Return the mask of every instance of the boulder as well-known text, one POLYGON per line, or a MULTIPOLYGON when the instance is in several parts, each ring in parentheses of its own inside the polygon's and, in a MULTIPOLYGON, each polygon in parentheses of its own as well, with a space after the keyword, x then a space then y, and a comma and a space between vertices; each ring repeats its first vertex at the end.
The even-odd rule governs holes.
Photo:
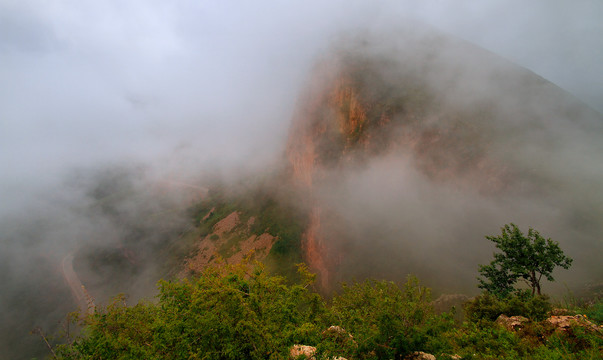
POLYGON ((596 332, 603 334, 603 326, 598 326, 590 321, 583 315, 576 315, 572 316, 566 315, 561 315, 559 316, 552 316, 545 320, 555 328, 555 331, 565 332, 573 326, 579 326, 585 328, 587 331, 596 332))
POLYGON ((522 329, 529 320, 528 318, 521 316, 513 316, 509 317, 503 314, 502 314, 497 318, 496 323, 511 331, 518 331, 522 329))
POLYGON ((453 360, 459 360, 463 358, 459 355, 455 354, 450 354, 442 353, 441 356, 449 358, 453 360))
POLYGON ((405 360, 436 360, 436 358, 434 355, 427 353, 419 351, 417 351, 405 357, 405 360))
POLYGON ((303 356, 307 359, 314 359, 314 355, 317 351, 316 347, 304 345, 295 345, 291 348, 290 352, 290 356, 292 359, 296 359, 301 356, 303 356))
POLYGON ((350 344, 354 347, 357 347, 357 344, 352 335, 347 332, 346 330, 339 326, 331 326, 322 332, 323 337, 332 339, 335 342, 340 345, 345 345, 350 344))

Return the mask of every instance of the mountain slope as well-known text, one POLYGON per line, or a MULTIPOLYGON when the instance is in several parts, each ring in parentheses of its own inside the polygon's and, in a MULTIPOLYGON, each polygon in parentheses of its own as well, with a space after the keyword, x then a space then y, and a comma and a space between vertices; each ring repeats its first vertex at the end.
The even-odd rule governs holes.
POLYGON ((575 274, 582 281, 600 279, 603 274, 594 253, 601 253, 601 226, 596 219, 603 213, 603 166, 599 154, 603 153, 603 117, 554 85, 532 73, 471 45, 433 32, 413 29, 399 34, 364 34, 343 39, 316 66, 294 116, 287 149, 293 183, 311 199, 308 224, 302 242, 306 261, 322 275, 322 285, 327 288, 335 281, 358 276, 398 277, 409 272, 419 273, 448 288, 468 287, 476 267, 489 252, 482 235, 498 231, 497 227, 510 221, 541 228, 543 232, 561 242, 578 259, 575 274))

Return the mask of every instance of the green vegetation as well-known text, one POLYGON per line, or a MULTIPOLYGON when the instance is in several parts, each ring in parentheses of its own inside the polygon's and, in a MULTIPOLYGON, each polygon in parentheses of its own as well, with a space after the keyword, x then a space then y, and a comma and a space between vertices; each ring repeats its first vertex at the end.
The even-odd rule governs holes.
POLYGON ((392 282, 380 281, 367 281, 349 286, 344 285, 341 294, 333 298, 330 309, 335 319, 335 323, 341 325, 353 335, 357 344, 357 348, 352 357, 384 359, 399 358, 415 351, 423 351, 433 353, 439 353, 451 348, 441 336, 444 332, 453 328, 454 322, 449 314, 441 315, 436 315, 431 307, 429 290, 421 286, 416 278, 410 276, 402 288, 392 282))
POLYGON ((79 359, 84 358, 107 359, 186 359, 190 358, 223 359, 256 359, 284 357, 290 343, 310 341, 320 330, 315 326, 323 323, 324 305, 318 295, 307 289, 313 277, 301 266, 300 271, 305 279, 294 286, 286 286, 282 277, 268 276, 261 266, 251 267, 243 265, 236 266, 222 265, 208 268, 201 276, 191 281, 160 282, 159 303, 140 303, 132 307, 126 306, 124 297, 119 297, 105 309, 99 310, 93 315, 82 319, 84 327, 81 337, 67 345, 56 348, 57 359, 79 359))
POLYGON ((492 240, 503 253, 494 253, 494 260, 488 265, 479 265, 479 271, 483 279, 479 279, 479 287, 500 297, 504 297, 510 294, 514 289, 514 284, 521 279, 531 288, 533 294, 541 295, 541 280, 543 276, 549 281, 553 281, 552 272, 557 265, 568 270, 573 260, 565 256, 558 244, 550 239, 545 239, 535 230, 530 228, 526 237, 515 224, 507 224, 502 229, 502 234, 498 236, 486 236, 487 240, 492 240))
POLYGON ((584 313, 585 315, 598 323, 603 323, 603 301, 599 299, 599 301, 592 304, 586 305, 584 313))
POLYGON ((80 336, 54 348, 54 359, 286 359, 293 344, 302 344, 317 347, 316 359, 325 359, 339 356, 349 359, 401 359, 417 350, 432 353, 439 359, 450 359, 453 354, 465 359, 599 359, 603 349, 603 334, 575 324, 565 331, 557 331, 547 321, 540 321, 542 304, 527 292, 516 297, 515 304, 507 305, 494 295, 486 294, 473 303, 468 320, 461 324, 456 324, 451 313, 437 314, 433 311, 428 290, 412 276, 401 286, 387 281, 367 281, 344 286, 329 302, 311 289, 315 277, 302 265, 298 266, 299 274, 297 283, 289 283, 282 277, 270 275, 260 263, 252 265, 245 261, 238 265, 217 264, 207 268, 198 278, 173 281, 161 281, 157 302, 142 302, 133 306, 127 306, 125 297, 119 295, 112 304, 78 320, 82 328, 80 336), (491 321, 501 307, 504 311, 517 307, 522 314, 534 316, 522 329, 511 331, 491 321))
MULTIPOLYGON (((562 330, 547 320, 553 308, 548 296, 542 295, 540 282, 543 276, 553 282, 552 271, 557 265, 567 269, 573 260, 564 255, 558 244, 549 239, 545 239, 536 231, 530 228, 526 237, 514 224, 504 225, 501 236, 487 236, 503 253, 494 253, 494 259, 488 266, 480 265, 479 287, 485 290, 482 294, 465 303, 466 321, 454 334, 457 353, 464 357, 470 354, 479 354, 478 358, 489 359, 515 359, 519 358, 540 359, 600 359, 603 352, 603 333, 600 328, 601 318, 592 317, 596 324, 580 324, 576 321, 571 322, 570 327, 562 330), (495 323, 503 313, 507 317, 518 316, 520 323, 514 331, 495 323), (521 290, 513 287, 518 280, 523 280, 530 290, 521 290)), ((573 314, 597 313, 597 309, 602 303, 600 298, 593 306, 563 310, 573 314)))
MULTIPOLYGON (((547 320, 538 321, 534 318, 525 319, 521 326, 512 331, 490 320, 501 308, 508 311, 527 315, 525 309, 537 309, 537 314, 541 309, 542 301, 530 304, 521 304, 517 298, 515 305, 505 305, 501 299, 488 294, 484 294, 477 299, 466 305, 470 314, 468 321, 447 335, 454 339, 454 352, 464 358, 499 359, 600 359, 603 352, 603 334, 600 329, 601 322, 595 322, 599 327, 598 331, 595 325, 591 328, 572 321, 570 327, 562 329, 556 327, 547 320)), ((586 309, 575 309, 580 313, 584 313, 586 309)))
POLYGON ((494 321, 502 314, 509 316, 522 316, 539 321, 544 320, 552 309, 548 296, 543 295, 533 296, 527 291, 521 291, 501 298, 486 292, 467 302, 465 308, 467 318, 471 321, 478 322, 482 320, 490 321, 494 321))
MULTIPOLYGON (((393 282, 369 280, 359 283, 345 284, 329 301, 313 290, 314 275, 303 265, 296 265, 297 273, 294 277, 285 269, 300 255, 299 242, 305 219, 291 205, 268 195, 260 190, 228 195, 223 191, 213 191, 208 198, 193 209, 196 224, 194 234, 208 234, 216 223, 234 211, 238 212, 248 233, 260 234, 267 232, 277 235, 283 243, 272 250, 267 262, 288 276, 274 276, 260 262, 252 264, 249 258, 237 265, 229 265, 218 260, 194 278, 159 282, 159 294, 156 301, 144 301, 132 306, 127 305, 125 296, 120 295, 107 307, 97 307, 94 314, 73 315, 69 321, 78 323, 79 335, 66 334, 64 343, 51 348, 53 359, 287 359, 295 343, 316 347, 315 359, 402 359, 416 351, 434 354, 438 359, 466 359, 600 359, 603 352, 603 333, 601 329, 603 302, 599 299, 584 305, 574 302, 568 312, 588 315, 561 330, 548 320, 553 307, 547 296, 541 295, 539 283, 532 282, 534 272, 551 280, 550 273, 555 265, 569 265, 571 260, 565 257, 556 243, 544 239, 532 228, 525 238, 514 224, 504 226, 501 237, 489 237, 504 253, 495 255, 491 268, 480 266, 480 273, 490 282, 480 281, 486 291, 465 304, 465 321, 455 321, 454 312, 438 314, 433 309, 429 290, 411 275, 402 286, 393 282), (523 316, 521 326, 510 328, 496 321, 502 316, 523 316), (512 286, 520 278, 533 285, 531 290, 517 290, 512 286)), ((226 238, 225 251, 236 245, 236 237, 226 238)))
POLYGON ((429 306, 429 292, 412 277, 402 288, 390 282, 367 282, 347 287, 328 304, 321 296, 310 290, 315 276, 309 273, 303 264, 299 266, 299 281, 290 285, 281 277, 269 275, 262 265, 251 266, 245 263, 237 265, 218 264, 208 268, 196 280, 162 281, 157 303, 144 302, 128 307, 123 296, 117 297, 111 305, 81 319, 82 335, 71 342, 55 349, 56 359, 188 359, 287 359, 289 350, 295 344, 306 344, 316 346, 321 356, 344 356, 350 358, 398 358, 418 349, 432 351, 447 347, 432 337, 450 328, 453 324, 447 316, 435 315, 429 306), (341 330, 324 331, 332 325, 339 325, 341 330))

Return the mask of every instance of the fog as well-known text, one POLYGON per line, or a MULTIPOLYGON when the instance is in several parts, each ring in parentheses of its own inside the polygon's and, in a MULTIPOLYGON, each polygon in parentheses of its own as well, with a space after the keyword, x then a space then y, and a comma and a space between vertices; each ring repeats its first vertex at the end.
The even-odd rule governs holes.
POLYGON ((596 219, 602 211, 603 164, 598 154, 602 152, 603 117, 541 77, 467 43, 444 37, 430 30, 412 25, 388 39, 379 30, 345 37, 329 60, 314 74, 310 92, 301 103, 292 138, 296 142, 289 148, 291 161, 299 164, 300 179, 311 179, 316 205, 321 211, 322 243, 326 254, 322 260, 338 280, 370 276, 397 280, 409 273, 417 274, 438 292, 462 291, 476 294, 475 281, 477 265, 491 258, 493 247, 483 236, 499 234, 502 224, 514 222, 526 232, 530 226, 559 242, 568 255, 577 259, 571 271, 559 273, 557 284, 546 284, 547 291, 557 295, 601 280, 600 254, 603 249, 599 234, 603 230, 596 219), (362 125, 358 140, 349 140, 362 125), (315 156, 314 166, 304 160, 309 156, 315 156), (351 105, 356 96, 365 98, 351 105), (347 129, 354 122, 358 128, 347 129), (339 131, 346 133, 341 140, 339 131))
MULTIPOLYGON (((389 1, 378 4, 360 1, 308 1, 298 4, 230 2, 213 3, 144 1, 84 3, 78 2, 2 1, 0 7, 0 252, 3 289, 0 299, 2 322, 0 349, 9 359, 45 355, 42 342, 26 333, 37 325, 52 330, 64 314, 76 307, 61 276, 60 260, 85 245, 111 250, 125 242, 139 251, 139 260, 148 264, 139 276, 158 271, 143 249, 161 244, 188 224, 182 214, 187 199, 198 197, 198 190, 166 183, 200 184, 203 175, 219 173, 225 180, 261 171, 282 159, 291 119, 315 62, 343 35, 366 29, 387 35, 404 23, 423 22, 507 58, 563 88, 598 111, 603 111, 603 26, 599 19, 603 6, 598 0, 569 3, 497 1, 477 5, 469 1, 389 1), (156 214, 170 214, 161 221, 154 221, 156 214)), ((430 186, 405 158, 380 158, 343 182, 339 199, 336 192, 327 200, 349 210, 366 203, 367 211, 343 214, 359 229, 366 228, 360 219, 368 213, 393 227, 383 230, 383 241, 391 241, 393 232, 410 231, 408 238, 420 236, 418 227, 404 224, 419 223, 426 217, 439 218, 439 225, 425 230, 435 243, 425 242, 415 249, 416 261, 440 243, 450 229, 462 228, 436 198, 450 204, 461 203, 467 218, 490 219, 477 224, 473 232, 485 235, 500 218, 497 202, 468 190, 430 186), (389 207, 399 203, 414 204, 403 222, 388 218, 389 207), (386 180, 377 176, 390 169, 393 161, 408 172, 394 170, 386 180), (393 196, 370 192, 375 186, 392 190, 393 196), (400 184, 417 190, 413 193, 394 191, 400 184), (346 189, 360 195, 350 198, 346 189)), ((560 204, 583 201, 600 215, 599 197, 564 189, 589 183, 593 192, 602 190, 596 179, 602 168, 595 155, 585 158, 580 155, 593 149, 592 141, 576 141, 577 151, 560 151, 568 166, 543 168, 542 178, 558 180, 559 201, 551 208, 544 198, 520 203, 519 213, 533 213, 532 206, 542 214, 522 226, 546 225, 558 216, 541 212, 564 212, 560 204)), ((526 150, 542 156, 551 137, 558 131, 562 146, 585 133, 562 123, 526 150)), ((133 294, 146 294, 153 285, 125 279, 124 284, 133 294)), ((564 236, 562 224, 550 230, 564 236)), ((112 276, 111 270, 98 269, 102 276, 112 276)), ((468 264, 464 271, 475 271, 475 264, 468 264)), ((96 285, 103 289, 101 275, 96 285)))

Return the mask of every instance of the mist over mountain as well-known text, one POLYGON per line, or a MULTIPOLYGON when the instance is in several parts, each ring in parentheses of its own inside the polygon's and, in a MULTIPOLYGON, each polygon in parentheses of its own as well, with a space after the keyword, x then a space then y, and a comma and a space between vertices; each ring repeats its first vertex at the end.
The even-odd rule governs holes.
POLYGON ((567 284, 600 280, 602 275, 598 260, 602 244, 598 236, 602 230, 595 214, 601 214, 602 165, 598 155, 603 149, 599 140, 603 130, 603 118, 595 111, 541 77, 474 46, 413 25, 391 37, 367 33, 346 37, 318 64, 298 107, 288 145, 288 157, 292 165, 294 179, 315 201, 304 245, 308 262, 320 273, 325 274, 324 285, 342 279, 372 277, 399 278, 401 274, 414 273, 431 281, 431 286, 447 291, 471 291, 476 263, 483 263, 493 249, 483 239, 484 234, 496 234, 501 224, 514 222, 525 228, 534 227, 556 240, 577 260, 571 275, 561 279, 567 284))
POLYGON ((398 280, 413 272, 437 292, 475 292, 476 264, 488 262, 493 248, 483 239, 511 221, 525 229, 530 225, 557 242, 575 260, 572 270, 558 276, 557 288, 546 283, 545 291, 552 292, 603 280, 600 216, 603 211, 602 117, 597 86, 581 82, 585 75, 562 67, 556 60, 563 59, 593 72, 589 80, 598 82, 597 58, 579 46, 597 47, 598 23, 583 15, 597 12, 584 5, 574 11, 521 5, 521 17, 509 16, 530 38, 555 24, 546 42, 532 41, 524 52, 510 47, 519 41, 496 26, 455 27, 454 23, 467 18, 454 11, 474 10, 486 19, 507 5, 487 7, 415 5, 403 8, 341 3, 297 7, 281 5, 259 12, 254 5, 199 7, 192 4, 115 6, 112 2, 97 7, 35 4, 28 1, 0 6, 0 118, 0 276, 4 287, 0 295, 2 356, 13 359, 47 355, 44 343, 27 332, 38 326, 51 333, 61 330, 63 315, 82 306, 65 276, 65 259, 73 259, 73 270, 100 306, 119 291, 129 293, 131 302, 154 295, 157 278, 180 276, 215 233, 214 225, 236 211, 242 213, 231 234, 221 235, 215 254, 241 257, 226 246, 264 236, 275 250, 264 259, 275 267, 291 259, 306 261, 320 276, 320 285, 329 290, 345 279, 375 277, 398 280), (576 58, 549 56, 546 62, 532 54, 550 46, 555 35, 576 58), (222 197, 223 215, 199 205, 214 184, 229 196, 222 197), (279 242, 287 231, 269 221, 272 213, 299 232, 290 243, 279 242), (560 36, 558 31, 576 28, 576 22, 556 15, 573 14, 586 29, 560 36), (580 100, 548 81, 574 89, 580 100), (488 51, 459 39, 454 34, 486 47, 488 51), (450 33, 441 32, 421 23, 426 22, 450 33))

